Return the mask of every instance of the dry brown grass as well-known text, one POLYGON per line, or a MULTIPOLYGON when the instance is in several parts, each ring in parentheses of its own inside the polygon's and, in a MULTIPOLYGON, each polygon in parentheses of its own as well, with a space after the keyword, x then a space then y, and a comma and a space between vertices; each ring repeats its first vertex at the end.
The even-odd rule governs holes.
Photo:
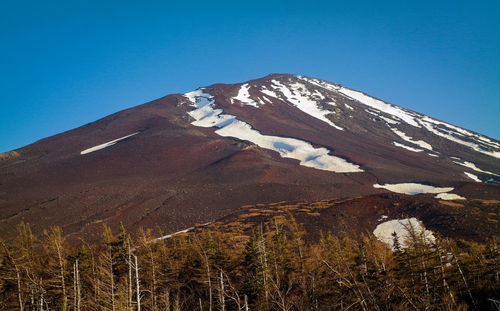
POLYGON ((464 205, 462 204, 449 201, 438 200, 440 204, 454 207, 464 207, 464 205))
POLYGON ((0 153, 0 160, 4 160, 16 158, 20 156, 20 154, 16 151, 8 151, 10 152, 0 153))
POLYGON ((263 215, 262 214, 258 212, 254 212, 256 213, 252 213, 239 215, 239 218, 249 218, 259 216, 263 215))
POLYGON ((492 200, 478 199, 474 199, 471 201, 481 202, 479 203, 486 204, 499 204, 500 202, 499 200, 492 200))
POLYGON ((316 217, 321 215, 320 214, 319 212, 318 212, 308 212, 307 215, 316 217))

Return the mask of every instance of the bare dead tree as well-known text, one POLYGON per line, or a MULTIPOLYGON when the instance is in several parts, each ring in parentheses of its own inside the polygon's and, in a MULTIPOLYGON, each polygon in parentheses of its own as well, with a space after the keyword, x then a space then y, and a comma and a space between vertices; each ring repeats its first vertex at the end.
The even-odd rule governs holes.
POLYGON ((221 311, 225 311, 225 294, 224 283, 224 279, 222 269, 220 269, 219 280, 219 302, 221 310, 221 311))
POLYGON ((140 290, 140 286, 138 270, 139 270, 137 260, 137 256, 134 255, 135 264, 135 268, 136 286, 136 291, 137 307, 137 311, 141 311, 141 303, 140 290))
POLYGON ((199 236, 195 236, 196 241, 198 245, 199 250, 204 262, 205 269, 206 275, 209 294, 209 311, 212 311, 213 297, 212 290, 211 275, 210 262, 208 256, 208 255, 205 249, 202 245, 198 237, 199 236))
POLYGON ((11 253, 5 243, 1 240, 0 241, 1 244, 7 257, 14 267, 15 275, 16 273, 17 289, 17 294, 18 298, 19 310, 22 311, 24 310, 24 304, 22 295, 21 278, 21 269, 17 262, 13 257, 11 253))

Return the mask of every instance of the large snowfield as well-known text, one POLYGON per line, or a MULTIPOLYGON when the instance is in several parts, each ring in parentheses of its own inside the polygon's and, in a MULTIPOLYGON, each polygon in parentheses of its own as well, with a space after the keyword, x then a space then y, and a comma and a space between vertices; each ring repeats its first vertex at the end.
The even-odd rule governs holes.
POLYGON ((221 136, 231 137, 252 142, 260 147, 278 152, 282 157, 295 159, 300 161, 300 165, 322 170, 330 171, 338 173, 355 172, 364 172, 358 165, 349 162, 342 158, 331 155, 329 150, 325 148, 314 148, 311 143, 299 139, 267 135, 262 134, 257 130, 252 128, 248 123, 238 120, 234 115, 222 114, 223 110, 215 108, 215 101, 210 94, 206 93, 201 89, 184 94, 190 101, 194 109, 188 114, 196 120, 191 123, 196 126, 207 127, 214 127, 219 128, 214 132, 221 136))

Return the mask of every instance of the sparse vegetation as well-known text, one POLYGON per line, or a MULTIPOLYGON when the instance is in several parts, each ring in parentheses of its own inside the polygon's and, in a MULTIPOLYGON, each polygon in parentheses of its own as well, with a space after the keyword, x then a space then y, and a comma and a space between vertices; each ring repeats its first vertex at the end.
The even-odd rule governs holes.
POLYGON ((0 160, 6 160, 16 158, 20 156, 20 154, 16 151, 10 151, 8 152, 0 153, 0 160))

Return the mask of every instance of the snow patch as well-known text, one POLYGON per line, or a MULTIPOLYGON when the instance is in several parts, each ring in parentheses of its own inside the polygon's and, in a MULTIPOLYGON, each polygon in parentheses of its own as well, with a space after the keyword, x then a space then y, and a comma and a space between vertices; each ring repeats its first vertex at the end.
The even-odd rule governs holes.
POLYGON ((400 147, 406 149, 410 151, 416 152, 420 152, 424 151, 423 149, 419 149, 410 147, 403 144, 401 144, 397 142, 393 142, 394 145, 398 147, 400 147))
POLYGON ((395 128, 390 128, 392 131, 402 139, 406 141, 419 146, 425 149, 432 150, 432 146, 424 141, 422 140, 414 141, 413 138, 412 138, 408 136, 403 132, 395 128))
POLYGON ((272 104, 272 101, 266 97, 264 96, 263 95, 262 99, 270 104, 272 104))
POLYGON ((379 114, 370 110, 366 109, 365 108, 365 112, 366 112, 375 116, 379 117, 379 114))
POLYGON ((376 109, 388 114, 395 116, 409 124, 415 127, 421 127, 415 119, 414 120, 415 116, 413 114, 398 107, 384 102, 367 95, 360 92, 349 89, 344 87, 340 87, 338 91, 349 98, 356 100, 361 103, 365 105, 376 109))
POLYGON ((241 86, 238 93, 236 97, 231 98, 231 103, 234 104, 235 100, 239 101, 243 104, 245 105, 249 105, 255 107, 259 107, 258 103, 254 100, 250 98, 249 89, 250 88, 248 84, 246 83, 242 85, 241 86))
POLYGON ((470 132, 443 122, 438 121, 430 118, 425 116, 419 121, 426 129, 434 134, 442 137, 454 142, 470 148, 476 151, 487 155, 493 157, 500 159, 500 151, 493 151, 485 149, 482 145, 470 141, 466 141, 455 136, 451 135, 453 133, 450 131, 437 126, 439 125, 444 126, 452 130, 456 130, 453 134, 462 136, 466 135, 473 139, 478 139, 484 144, 491 148, 499 148, 497 143, 489 141, 490 140, 480 135, 474 134, 470 132))
POLYGON ((400 245, 404 248, 408 247, 411 242, 414 238, 413 237, 425 239, 426 243, 435 243, 435 238, 432 231, 426 230, 422 224, 422 222, 415 218, 408 218, 404 219, 397 219, 388 221, 378 224, 373 233, 378 240, 387 244, 390 248, 394 250, 394 240, 393 233, 395 232, 398 238, 400 245))
POLYGON ((300 83, 295 83, 291 84, 287 87, 276 80, 272 80, 272 87, 276 90, 281 92, 288 102, 292 103, 295 106, 302 111, 314 117, 327 123, 337 129, 343 131, 343 128, 335 124, 325 116, 331 113, 331 112, 327 110, 320 109, 317 104, 317 101, 310 98, 314 95, 306 87, 306 86, 300 83))
POLYGON ((476 182, 483 182, 478 178, 479 177, 471 173, 465 172, 463 173, 469 178, 475 181, 476 182))
MULTIPOLYGON (((194 230, 195 227, 189 227, 189 228, 170 234, 154 239, 152 242, 156 242, 162 240, 168 239, 180 234, 185 233, 187 233, 193 230, 194 230)), ((207 226, 213 223, 211 222, 207 222, 201 225, 203 226, 207 226)))
POLYGON ((352 110, 354 110, 354 108, 345 103, 344 102, 344 106, 349 109, 352 110))
POLYGON ((452 161, 455 163, 459 165, 467 167, 473 170, 478 172, 483 173, 499 176, 500 176, 500 175, 493 173, 494 172, 485 171, 477 167, 474 163, 466 161, 464 161, 464 163, 459 162, 455 161, 452 161))
POLYGON ((449 193, 440 193, 435 196, 435 198, 436 198, 444 200, 466 200, 466 198, 458 195, 457 194, 449 193))
POLYGON ((106 148, 115 144, 122 140, 138 134, 140 132, 136 132, 134 133, 129 135, 110 141, 103 144, 92 147, 84 150, 79 153, 82 155, 87 154, 92 152, 106 148))
POLYGON ((394 120, 383 116, 378 116, 383 120, 387 122, 387 123, 395 125, 395 124, 399 124, 400 122, 394 120))
POLYGON ((278 152, 281 157, 299 160, 301 165, 318 169, 340 173, 353 172, 364 172, 358 165, 350 163, 344 159, 329 154, 329 150, 325 148, 314 148, 311 143, 297 139, 266 135, 261 134, 260 132, 252 128, 248 123, 238 120, 235 116, 222 114, 222 109, 215 109, 213 97, 201 89, 184 94, 192 103, 195 109, 188 113, 196 120, 191 123, 196 126, 207 127, 214 127, 218 128, 215 133, 224 137, 231 137, 252 142, 260 147, 278 152))
POLYGON ((384 215, 382 215, 377 221, 379 222, 384 220, 388 218, 388 216, 384 215))
POLYGON ((264 89, 259 90, 262 91, 260 92, 270 97, 272 97, 278 99, 278 95, 274 92, 263 88, 264 89))
POLYGON ((443 188, 427 185, 415 183, 400 183, 398 184, 383 184, 385 185, 375 184, 372 186, 375 188, 383 188, 390 191, 404 194, 413 195, 425 193, 440 193, 452 191, 455 188, 451 187, 445 187, 443 188))

